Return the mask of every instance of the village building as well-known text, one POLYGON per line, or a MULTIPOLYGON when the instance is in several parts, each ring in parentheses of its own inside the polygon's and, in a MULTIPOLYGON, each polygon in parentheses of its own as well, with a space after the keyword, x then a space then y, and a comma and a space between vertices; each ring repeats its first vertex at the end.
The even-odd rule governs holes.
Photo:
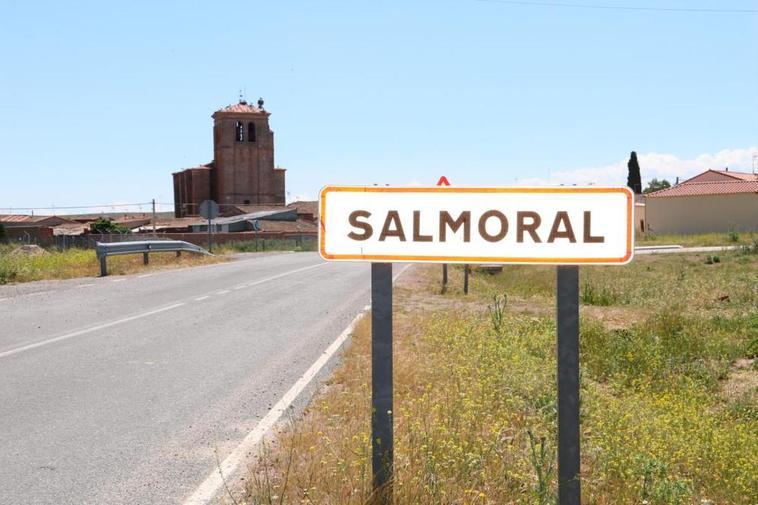
POLYGON ((222 215, 236 205, 276 206, 285 204, 285 170, 274 166, 274 135, 269 125, 270 113, 265 110, 263 100, 258 100, 257 107, 241 99, 238 103, 222 108, 213 114, 214 159, 210 163, 173 173, 175 214, 177 218, 198 215, 200 204, 205 200, 212 200, 220 204, 222 215))
POLYGON ((685 234, 714 232, 747 231, 758 230, 758 174, 737 172, 727 170, 708 170, 679 184, 647 195, 645 199, 645 227, 647 232, 658 233, 680 233, 685 234))

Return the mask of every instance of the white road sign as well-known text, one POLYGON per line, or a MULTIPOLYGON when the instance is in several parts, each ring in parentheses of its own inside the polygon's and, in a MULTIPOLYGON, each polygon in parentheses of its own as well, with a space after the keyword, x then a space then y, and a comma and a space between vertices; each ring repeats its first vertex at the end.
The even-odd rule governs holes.
POLYGON ((626 264, 632 259, 634 238, 634 199, 630 189, 623 187, 511 187, 470 188, 448 187, 360 187, 326 186, 320 193, 319 251, 324 260, 399 262, 562 264, 626 264))

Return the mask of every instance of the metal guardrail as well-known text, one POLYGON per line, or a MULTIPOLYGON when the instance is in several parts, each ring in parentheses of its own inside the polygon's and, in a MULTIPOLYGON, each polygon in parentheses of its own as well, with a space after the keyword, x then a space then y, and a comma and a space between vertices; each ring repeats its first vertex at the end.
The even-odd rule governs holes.
POLYGON ((141 253, 143 254, 143 261, 145 265, 149 264, 149 253, 154 252, 176 252, 178 257, 183 251, 208 255, 212 255, 203 248, 188 242, 177 240, 145 240, 141 241, 134 241, 107 243, 98 242, 96 246, 96 254, 100 264, 101 276, 107 276, 107 256, 141 253))

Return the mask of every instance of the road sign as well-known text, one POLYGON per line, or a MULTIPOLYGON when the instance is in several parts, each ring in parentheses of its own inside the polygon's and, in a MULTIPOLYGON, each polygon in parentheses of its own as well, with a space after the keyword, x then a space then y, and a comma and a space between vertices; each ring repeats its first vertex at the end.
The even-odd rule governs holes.
POLYGON ((393 443, 392 402, 392 329, 391 262, 462 262, 468 274, 468 263, 556 264, 558 423, 558 501, 560 505, 580 505, 579 354, 579 264, 599 264, 620 265, 632 261, 634 230, 633 224, 634 196, 626 187, 482 188, 452 188, 443 176, 436 187, 425 188, 354 187, 330 186, 321 189, 320 198, 319 251, 324 260, 372 261, 372 468, 376 503, 392 504, 393 443))
POLYGON ((550 264, 627 264, 633 257, 633 223, 634 199, 630 189, 623 187, 526 187, 479 188, 433 187, 411 188, 326 186, 320 193, 321 226, 319 232, 320 254, 325 260, 426 262, 550 264))
POLYGON ((199 212, 202 217, 206 219, 215 219, 219 214, 219 205, 215 201, 211 200, 205 200, 200 204, 199 208, 199 212))

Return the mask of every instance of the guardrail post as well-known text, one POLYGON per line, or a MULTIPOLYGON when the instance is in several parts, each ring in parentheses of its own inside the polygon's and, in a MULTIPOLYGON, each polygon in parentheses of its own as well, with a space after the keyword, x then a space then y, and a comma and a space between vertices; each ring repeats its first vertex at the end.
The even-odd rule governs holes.
POLYGON ((393 453, 393 404, 392 301, 392 263, 371 263, 371 276, 372 338, 371 342, 372 362, 372 405, 371 428, 372 449, 373 501, 374 505, 388 505, 392 503, 393 453))
POLYGON ((99 258, 100 266, 100 271, 102 277, 107 276, 107 257, 108 256, 104 255, 99 258))
POLYGON ((148 252, 144 252, 143 255, 143 263, 144 265, 148 265, 149 263, 149 254, 148 252))
POLYGON ((446 263, 442 265, 442 292, 445 293, 447 289, 448 279, 448 266, 446 263))
POLYGON ((556 289, 557 307, 557 379, 558 401, 558 505, 581 505, 580 474, 580 421, 579 343, 579 293, 578 266, 557 266, 557 285, 556 289))

